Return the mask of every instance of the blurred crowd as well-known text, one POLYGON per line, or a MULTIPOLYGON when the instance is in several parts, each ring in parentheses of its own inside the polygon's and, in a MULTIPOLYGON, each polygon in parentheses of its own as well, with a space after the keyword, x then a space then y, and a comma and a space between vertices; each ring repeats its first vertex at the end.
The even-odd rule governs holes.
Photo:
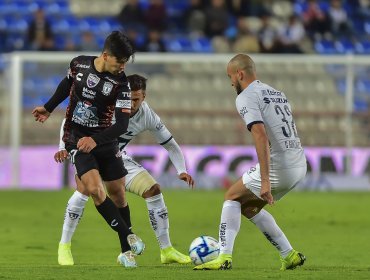
MULTIPOLYGON (((288 1, 254 0, 247 1, 243 0, 194 0, 174 1, 184 4, 174 12, 169 10, 168 1, 162 0, 148 0, 144 6, 143 1, 135 0, 125 0, 120 11, 111 19, 117 22, 119 27, 128 34, 138 51, 147 52, 160 52, 173 51, 173 39, 186 52, 186 42, 197 40, 206 47, 202 50, 212 52, 283 53, 301 53, 314 52, 314 44, 323 40, 336 42, 345 40, 355 44, 358 41, 368 41, 369 34, 365 24, 370 23, 370 0, 330 0, 326 1, 314 0, 292 0, 288 1)), ((21 49, 28 50, 98 51, 101 47, 101 43, 95 37, 93 30, 83 30, 79 36, 79 40, 65 39, 62 44, 57 42, 51 21, 45 14, 42 9, 37 9, 28 24, 25 42, 21 49)))

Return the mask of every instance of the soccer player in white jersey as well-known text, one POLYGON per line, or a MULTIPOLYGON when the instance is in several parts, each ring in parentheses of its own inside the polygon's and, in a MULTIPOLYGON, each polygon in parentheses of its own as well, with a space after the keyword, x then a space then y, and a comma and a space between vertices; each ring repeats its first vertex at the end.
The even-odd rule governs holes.
POLYGON ((304 178, 307 169, 305 156, 298 137, 290 105, 284 93, 273 88, 257 80, 255 65, 253 61, 247 54, 238 54, 231 59, 227 66, 227 74, 237 94, 236 103, 237 110, 245 122, 247 129, 251 132, 256 150, 259 163, 247 172, 235 183, 226 192, 222 210, 219 231, 220 254, 218 258, 210 262, 194 267, 194 270, 207 270, 232 269, 232 255, 235 239, 240 228, 241 214, 254 223, 279 252, 282 265, 280 270, 292 269, 304 263, 305 256, 293 249, 286 236, 278 226, 272 215, 262 208, 267 204, 271 205, 276 201, 280 199, 291 190, 304 178))
MULTIPOLYGON (((154 136, 159 144, 163 146, 168 152, 169 156, 177 171, 179 179, 185 181, 192 189, 194 185, 194 180, 187 172, 184 157, 179 146, 159 117, 149 106, 144 100, 146 95, 146 78, 136 74, 127 77, 131 88, 131 115, 128 127, 127 132, 119 137, 119 146, 122 153, 123 163, 128 172, 125 178, 125 186, 126 190, 144 198, 147 205, 150 223, 154 231, 160 247, 160 258, 162 264, 175 263, 186 264, 191 262, 190 257, 179 252, 172 247, 169 234, 169 228, 168 211, 159 185, 146 169, 129 157, 124 150, 126 146, 135 136, 144 131, 150 131, 154 136)), ((61 265, 73 265, 74 262, 71 251, 71 240, 75 230, 82 216, 85 205, 88 199, 86 190, 79 179, 76 176, 77 189, 69 200, 66 209, 61 240, 59 244, 58 253, 58 263, 61 265)), ((64 148, 64 142, 60 140, 59 150, 54 157, 57 162, 62 162, 66 159, 68 155, 64 148)), ((131 229, 130 213, 128 204, 126 202, 126 207, 120 209, 120 213, 124 221, 131 229)), ((119 201, 123 198, 116 198, 114 194, 110 194, 113 201, 119 201)))

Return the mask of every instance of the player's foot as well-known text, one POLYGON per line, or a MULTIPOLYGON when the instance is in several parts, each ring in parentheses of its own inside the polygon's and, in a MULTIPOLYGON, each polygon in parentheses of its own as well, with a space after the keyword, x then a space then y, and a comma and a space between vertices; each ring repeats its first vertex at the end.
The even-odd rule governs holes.
POLYGON ((161 259, 161 263, 164 264, 176 263, 183 264, 187 264, 191 263, 191 258, 188 256, 181 253, 175 249, 172 246, 164 249, 161 249, 160 255, 161 259))
POLYGON ((286 258, 284 258, 280 257, 280 258, 282 265, 280 269, 282 271, 294 269, 298 266, 299 266, 303 265, 306 259, 306 258, 303 254, 298 252, 293 249, 286 258))
POLYGON ((134 253, 133 255, 132 251, 127 251, 125 252, 120 254, 117 259, 117 262, 125 267, 127 267, 132 268, 137 267, 136 260, 135 262, 134 253))
POLYGON ((211 261, 194 267, 193 270, 228 270, 232 268, 232 255, 230 254, 220 254, 216 259, 211 261))
POLYGON ((58 261, 59 265, 64 265, 69 266, 74 265, 74 262, 73 257, 71 251, 71 244, 70 242, 68 243, 59 243, 58 252, 58 261))
POLYGON ((131 248, 132 253, 136 255, 141 255, 143 252, 145 248, 145 245, 143 241, 135 234, 131 234, 127 236, 127 240, 131 248))

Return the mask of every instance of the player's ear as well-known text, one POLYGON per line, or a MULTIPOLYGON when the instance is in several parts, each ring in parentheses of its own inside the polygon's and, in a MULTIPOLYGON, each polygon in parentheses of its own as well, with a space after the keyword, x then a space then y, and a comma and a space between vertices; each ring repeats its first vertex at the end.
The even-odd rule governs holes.
POLYGON ((107 61, 108 56, 107 52, 103 52, 102 56, 103 56, 104 61, 107 61))

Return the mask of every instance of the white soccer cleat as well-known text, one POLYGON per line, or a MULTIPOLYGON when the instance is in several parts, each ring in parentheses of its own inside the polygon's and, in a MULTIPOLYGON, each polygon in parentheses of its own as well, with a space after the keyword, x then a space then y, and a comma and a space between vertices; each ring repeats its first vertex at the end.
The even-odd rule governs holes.
POLYGON ((117 259, 117 262, 123 266, 129 268, 133 268, 137 267, 137 264, 135 260, 134 255, 131 251, 127 251, 125 252, 120 254, 117 259))
POLYGON ((127 240, 131 248, 132 253, 136 255, 141 255, 143 252, 145 248, 145 245, 143 241, 135 234, 131 234, 127 236, 127 240))

